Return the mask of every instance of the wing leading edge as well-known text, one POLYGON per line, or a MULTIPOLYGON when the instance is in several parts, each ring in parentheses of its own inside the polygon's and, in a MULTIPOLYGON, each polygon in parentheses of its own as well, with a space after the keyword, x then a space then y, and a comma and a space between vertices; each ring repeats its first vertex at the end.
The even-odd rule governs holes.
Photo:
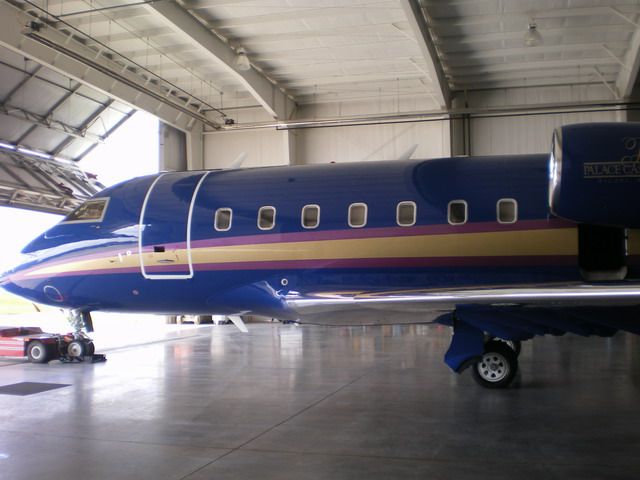
POLYGON ((568 284, 539 287, 526 286, 503 288, 484 288, 424 290, 365 291, 351 292, 345 291, 308 293, 304 295, 296 294, 289 295, 286 299, 286 304, 302 318, 309 315, 326 314, 333 312, 364 310, 415 313, 433 311, 437 312, 450 311, 461 305, 489 305, 500 306, 507 305, 564 307, 571 306, 630 306, 640 304, 640 285, 634 283, 610 285, 568 284))

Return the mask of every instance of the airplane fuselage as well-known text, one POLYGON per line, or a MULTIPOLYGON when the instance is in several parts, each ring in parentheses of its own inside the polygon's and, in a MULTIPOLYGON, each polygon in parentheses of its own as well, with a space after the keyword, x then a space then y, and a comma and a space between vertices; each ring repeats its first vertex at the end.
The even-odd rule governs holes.
POLYGON ((364 168, 356 163, 221 171, 165 173, 135 179, 102 191, 95 199, 107 199, 99 220, 74 219, 61 222, 24 249, 35 257, 8 276, 7 289, 42 303, 87 311, 98 310, 170 313, 252 313, 287 319, 296 317, 281 299, 292 292, 370 291, 396 289, 433 289, 580 282, 577 224, 551 216, 548 205, 548 154, 511 157, 483 157, 371 163, 364 168))

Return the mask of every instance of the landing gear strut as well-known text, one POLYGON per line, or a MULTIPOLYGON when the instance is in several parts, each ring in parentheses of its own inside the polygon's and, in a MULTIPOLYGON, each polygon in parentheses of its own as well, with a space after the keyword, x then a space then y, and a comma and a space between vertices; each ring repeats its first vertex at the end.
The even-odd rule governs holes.
MULTIPOLYGON (((471 366, 473 378, 480 385, 487 388, 505 388, 511 384, 518 372, 518 357, 521 347, 521 340, 508 340, 488 335, 484 329, 477 325, 459 318, 457 311, 442 317, 439 322, 453 327, 453 334, 450 346, 445 355, 445 363, 455 372, 459 373, 471 366)), ((474 321, 474 316, 469 319, 474 321)))
POLYGON ((472 372, 474 380, 484 387, 491 388, 506 388, 513 380, 517 374, 518 366, 518 362, 519 342, 515 342, 511 345, 507 342, 501 340, 493 339, 484 344, 484 352, 481 358, 476 364, 472 366, 472 372))
POLYGON ((90 312, 75 310, 71 310, 68 314, 68 321, 74 330, 72 341, 68 343, 62 357, 69 362, 75 360, 82 361, 88 356, 93 362, 104 360, 104 355, 95 355, 95 347, 93 341, 85 332, 93 332, 93 324, 90 312))

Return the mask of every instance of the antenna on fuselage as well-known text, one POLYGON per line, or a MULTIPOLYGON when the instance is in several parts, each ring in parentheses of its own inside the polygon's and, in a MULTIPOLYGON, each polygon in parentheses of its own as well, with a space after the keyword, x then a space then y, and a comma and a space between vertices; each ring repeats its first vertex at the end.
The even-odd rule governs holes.
POLYGON ((228 168, 229 169, 239 169, 246 159, 247 157, 247 152, 241 152, 231 164, 228 168))
POLYGON ((409 160, 418 147, 420 145, 418 144, 414 144, 408 149, 404 152, 398 157, 398 160, 409 160))

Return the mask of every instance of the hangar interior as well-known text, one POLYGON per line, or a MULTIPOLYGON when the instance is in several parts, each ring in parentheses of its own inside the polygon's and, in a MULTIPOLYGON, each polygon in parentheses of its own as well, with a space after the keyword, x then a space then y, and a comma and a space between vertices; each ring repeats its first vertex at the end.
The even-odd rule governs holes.
MULTIPOLYGON (((640 4, 631 0, 348 0, 0 0, 0 205, 66 214, 102 188, 99 179, 85 173, 77 164, 140 109, 161 120, 160 170, 226 169, 246 155, 242 167, 315 164, 395 159, 417 144, 412 159, 549 152, 552 129, 569 123, 636 121, 640 39, 640 4)), ((43 382, 64 386, 30 395, 0 395, 0 477, 32 479, 44 475, 96 478, 425 478, 511 478, 516 475, 534 478, 637 478, 640 466, 636 451, 640 438, 634 413, 639 396, 638 340, 622 334, 610 339, 539 339, 525 346, 522 369, 528 380, 521 387, 498 393, 481 391, 465 376, 452 376, 440 362, 450 333, 418 326, 315 328, 259 323, 245 336, 231 325, 184 327, 145 344, 109 347, 107 364, 33 365, 18 361, 0 362, 0 383, 43 382)))

